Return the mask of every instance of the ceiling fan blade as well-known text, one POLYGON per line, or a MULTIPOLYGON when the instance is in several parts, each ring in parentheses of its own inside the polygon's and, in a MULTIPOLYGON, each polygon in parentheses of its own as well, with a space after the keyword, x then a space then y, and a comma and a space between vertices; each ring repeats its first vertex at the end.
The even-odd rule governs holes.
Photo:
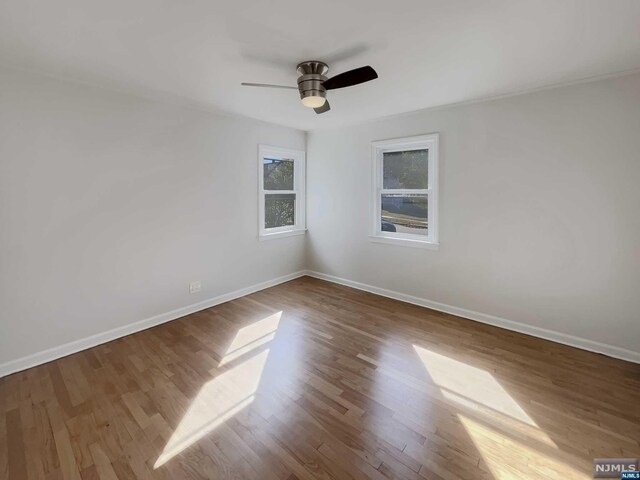
POLYGON ((291 86, 275 85, 271 84, 253 83, 242 82, 241 85, 244 86, 259 87, 272 88, 291 89, 298 90, 298 88, 296 87, 291 86))
POLYGON ((365 66, 342 73, 331 78, 322 83, 326 90, 342 88, 359 84, 378 78, 376 71, 371 66, 365 66))
POLYGON ((318 114, 324 113, 330 110, 330 106, 328 101, 327 99, 322 107, 314 108, 314 111, 318 114))

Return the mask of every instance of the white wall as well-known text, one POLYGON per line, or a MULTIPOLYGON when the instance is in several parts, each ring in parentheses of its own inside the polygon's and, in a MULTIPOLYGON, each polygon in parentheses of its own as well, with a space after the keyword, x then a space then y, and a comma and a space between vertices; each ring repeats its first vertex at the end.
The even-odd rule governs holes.
POLYGON ((638 352, 640 335, 640 144, 640 76, 630 76, 478 104, 415 113, 347 129, 311 132, 308 136, 308 236, 265 241, 257 240, 257 143, 304 149, 305 133, 232 116, 224 116, 0 68, 0 366, 17 359, 300 270, 304 268, 638 352), (441 246, 438 252, 369 243, 370 141, 433 132, 441 133, 441 246), (191 280, 203 281, 203 293, 190 295, 187 286, 191 280))
POLYGON ((259 242, 257 235, 257 144, 262 143, 304 150, 305 132, 229 116, 222 116, 100 89, 0 69, 0 364, 92 335, 296 271, 304 268, 304 237, 295 237, 259 242), (203 293, 190 295, 187 287, 192 280, 203 281, 203 293))
POLYGON ((419 112, 345 129, 312 132, 308 136, 308 268, 346 279, 630 350, 640 353, 640 75, 635 75, 470 105, 419 112), (369 243, 371 167, 370 148, 371 141, 440 131, 440 250, 432 251, 369 243))

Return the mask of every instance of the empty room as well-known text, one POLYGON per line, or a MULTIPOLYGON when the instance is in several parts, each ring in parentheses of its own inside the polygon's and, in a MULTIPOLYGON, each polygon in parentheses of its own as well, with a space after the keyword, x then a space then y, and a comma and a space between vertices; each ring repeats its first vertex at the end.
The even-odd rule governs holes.
POLYGON ((289 0, 48 0, 0 1, 0 480, 224 480, 640 479, 640 1, 631 0, 346 0, 317 3, 289 0))

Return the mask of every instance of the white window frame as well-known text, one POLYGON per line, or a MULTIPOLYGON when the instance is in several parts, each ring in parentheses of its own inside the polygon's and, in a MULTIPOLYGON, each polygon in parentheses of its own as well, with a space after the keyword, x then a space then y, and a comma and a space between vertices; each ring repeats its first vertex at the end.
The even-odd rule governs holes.
POLYGON ((439 161, 438 148, 439 135, 435 133, 426 135, 377 141, 372 143, 373 186, 372 191, 372 219, 370 240, 375 242, 405 246, 432 249, 437 249, 439 245, 438 240, 438 165, 439 161), (381 198, 383 194, 394 194, 426 194, 428 199, 428 236, 381 231, 381 198), (415 150, 420 150, 428 149, 428 189, 383 189, 383 153, 388 152, 415 150))
POLYGON ((258 217, 259 227, 259 236, 260 240, 272 239, 304 234, 306 229, 305 184, 305 167, 306 155, 304 151, 283 148, 264 145, 259 145, 258 151, 259 213, 258 217), (295 194, 295 214, 294 225, 288 226, 269 228, 265 228, 265 203, 267 194, 295 194), (294 163, 294 181, 293 190, 264 190, 264 174, 263 159, 266 157, 293 159, 294 163))

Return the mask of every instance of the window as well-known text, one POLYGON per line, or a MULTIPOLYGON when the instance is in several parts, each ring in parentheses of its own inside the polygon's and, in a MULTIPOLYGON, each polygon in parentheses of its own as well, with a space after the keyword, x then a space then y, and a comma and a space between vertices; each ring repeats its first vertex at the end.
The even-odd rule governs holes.
POLYGON ((305 222, 305 175, 304 171, 305 155, 303 151, 290 150, 260 145, 259 150, 259 234, 261 239, 275 238, 305 233, 305 222))
POLYGON ((382 141, 372 143, 373 169, 373 212, 371 241, 435 249, 438 244, 437 226, 438 134, 382 141))

